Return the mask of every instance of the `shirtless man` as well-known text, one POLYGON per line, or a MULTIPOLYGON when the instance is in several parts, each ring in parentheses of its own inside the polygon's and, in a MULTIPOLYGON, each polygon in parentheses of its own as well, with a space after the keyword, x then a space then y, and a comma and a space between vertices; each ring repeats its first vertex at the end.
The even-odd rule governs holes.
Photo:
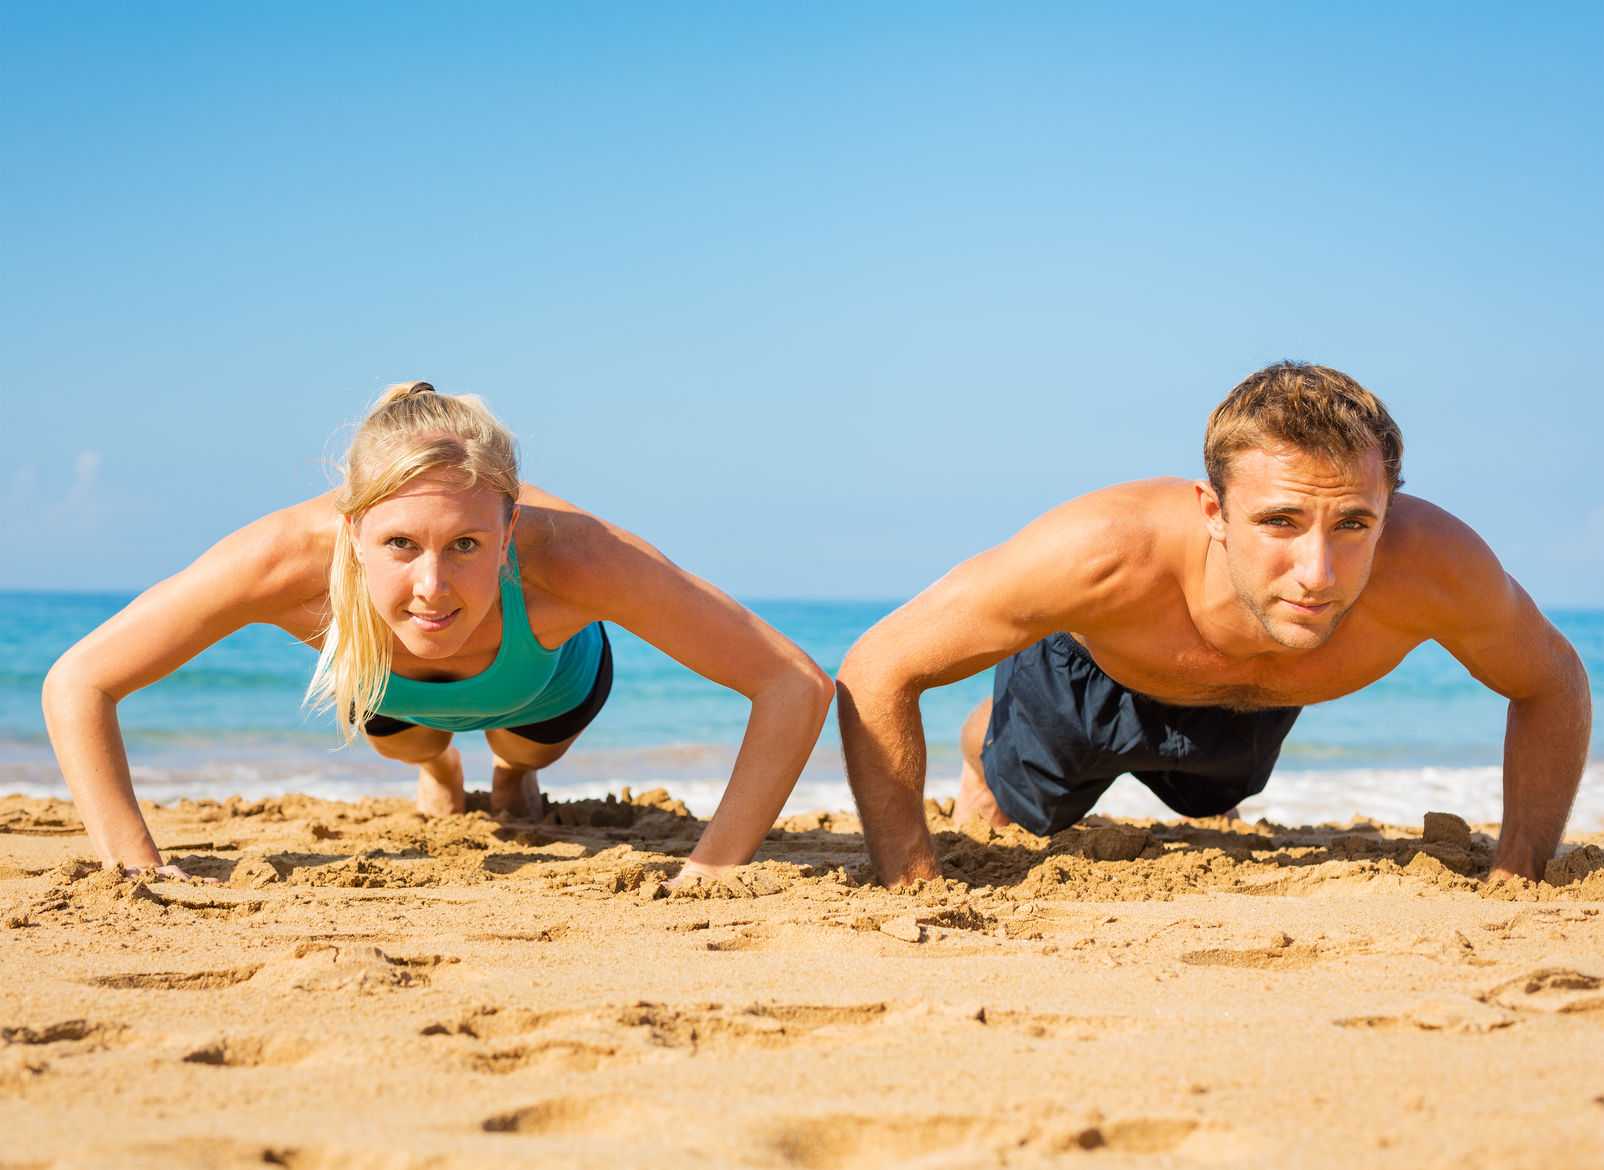
POLYGON ((838 671, 838 715, 849 776, 876 874, 891 887, 939 875, 921 804, 926 763, 919 695, 998 664, 993 695, 968 717, 962 730, 963 772, 954 814, 1049 834, 1080 820, 1119 773, 1131 772, 1183 816, 1216 816, 1262 789, 1300 708, 1356 691, 1390 672, 1417 644, 1434 639, 1509 703, 1503 767, 1504 818, 1492 877, 1540 878, 1563 833, 1589 748, 1590 687, 1580 658, 1471 528, 1420 498, 1398 493, 1403 438, 1381 401, 1348 376, 1326 367, 1284 361, 1249 376, 1216 409, 1205 431, 1206 480, 1152 479, 1095 491, 1051 510, 1004 543, 965 562, 863 635, 838 671))

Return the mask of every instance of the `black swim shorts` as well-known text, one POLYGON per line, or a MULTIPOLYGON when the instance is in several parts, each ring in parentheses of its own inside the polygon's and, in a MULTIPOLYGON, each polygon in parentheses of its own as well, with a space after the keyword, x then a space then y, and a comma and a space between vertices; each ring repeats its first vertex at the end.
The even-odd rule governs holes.
POLYGON ((1219 707, 1176 707, 1127 689, 1103 672, 1083 646, 1068 634, 1058 632, 999 664, 995 673, 993 705, 982 757, 985 780, 1002 812, 1038 836, 1050 834, 1078 822, 1119 775, 1130 772, 1178 814, 1193 817, 1219 815, 1264 788, 1284 741, 1302 708, 1286 707, 1240 712, 1219 707))
MULTIPOLYGON (((610 643, 603 625, 601 653, 594 682, 586 697, 576 707, 545 720, 504 729, 536 743, 547 745, 559 744, 578 734, 594 720, 609 696, 613 680, 613 664, 610 643)), ((420 725, 377 713, 365 720, 364 729, 368 736, 389 736, 420 725)))

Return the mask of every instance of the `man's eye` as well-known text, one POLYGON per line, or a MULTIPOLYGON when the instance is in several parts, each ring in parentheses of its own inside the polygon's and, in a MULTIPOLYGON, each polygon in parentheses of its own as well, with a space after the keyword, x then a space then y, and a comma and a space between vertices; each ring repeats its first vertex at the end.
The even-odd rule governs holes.
POLYGON ((478 546, 478 542, 472 538, 465 537, 454 542, 454 546, 458 551, 463 552, 471 551, 478 546))

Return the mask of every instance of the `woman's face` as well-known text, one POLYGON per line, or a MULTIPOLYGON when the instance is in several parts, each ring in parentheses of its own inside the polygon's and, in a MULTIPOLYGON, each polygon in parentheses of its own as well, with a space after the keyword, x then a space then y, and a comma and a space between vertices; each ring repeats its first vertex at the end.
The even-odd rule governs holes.
POLYGON ((352 528, 356 552, 365 570, 369 594, 380 615, 409 652, 422 659, 442 659, 458 652, 498 602, 499 572, 510 535, 503 497, 488 488, 466 488, 448 478, 421 477, 373 505, 352 528))

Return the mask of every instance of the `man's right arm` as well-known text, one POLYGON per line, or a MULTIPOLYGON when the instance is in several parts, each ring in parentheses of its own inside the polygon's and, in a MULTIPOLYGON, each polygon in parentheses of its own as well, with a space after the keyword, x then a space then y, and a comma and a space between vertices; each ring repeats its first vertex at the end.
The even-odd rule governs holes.
POLYGON ((1110 554, 1121 542, 1107 539, 1111 521, 1099 493, 1061 506, 1033 523, 1009 541, 962 564, 866 632, 845 658, 837 676, 837 711, 849 782, 856 801, 875 874, 888 887, 935 877, 939 872, 923 814, 926 750, 919 701, 923 692, 976 674, 1077 620, 1077 612, 1104 593, 1112 568, 1110 554))

